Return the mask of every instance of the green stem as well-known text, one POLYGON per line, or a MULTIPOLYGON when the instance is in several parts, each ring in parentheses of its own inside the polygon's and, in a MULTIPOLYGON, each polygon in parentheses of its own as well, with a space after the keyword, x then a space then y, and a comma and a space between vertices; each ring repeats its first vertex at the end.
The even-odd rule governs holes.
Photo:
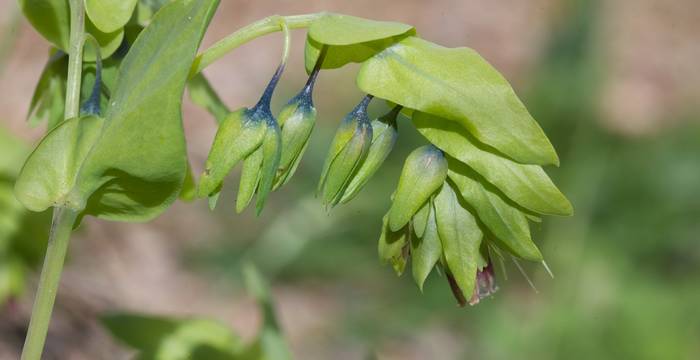
POLYGON ((44 263, 34 304, 28 331, 22 354, 21 360, 40 360, 46 337, 53 307, 71 234, 72 228, 78 212, 66 208, 56 207, 53 214, 53 220, 50 232, 44 263))
POLYGON ((284 23, 290 29, 306 28, 316 19, 325 13, 308 14, 288 16, 270 16, 248 25, 240 29, 219 41, 198 55, 195 60, 190 71, 190 78, 202 71, 205 68, 231 51, 244 44, 256 38, 275 32, 284 30, 284 23))
MULTIPOLYGON (((79 212, 66 208, 54 207, 52 223, 45 256, 28 330, 21 357, 22 360, 40 360, 42 354, 61 275, 73 225, 79 212)), ((83 0, 70 0, 70 42, 68 51, 69 57, 64 118, 69 119, 79 115, 80 88, 81 84, 84 35, 84 9, 83 0)))
POLYGON ((83 0, 70 0, 70 9, 71 13, 70 24, 70 42, 68 51, 69 57, 67 80, 66 99, 64 118, 68 119, 79 116, 79 106, 82 66, 84 35, 84 18, 85 14, 84 9, 83 0))

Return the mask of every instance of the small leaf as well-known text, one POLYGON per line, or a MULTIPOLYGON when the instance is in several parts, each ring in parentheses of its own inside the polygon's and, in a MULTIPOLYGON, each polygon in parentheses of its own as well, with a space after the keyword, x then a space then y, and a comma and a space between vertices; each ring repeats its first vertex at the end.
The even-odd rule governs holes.
POLYGON ((328 13, 316 20, 310 25, 305 50, 305 61, 307 72, 311 72, 317 60, 324 45, 328 46, 326 56, 322 65, 324 69, 338 68, 350 62, 361 62, 366 60, 383 49, 401 39, 402 37, 415 34, 415 30, 412 26, 400 23, 376 21, 340 14, 328 13))
POLYGON ((560 215, 571 215, 573 211, 571 204, 553 183, 541 167, 536 165, 524 165, 498 155, 479 147, 463 128, 453 122, 420 112, 414 112, 413 123, 422 135, 445 152, 473 169, 496 187, 508 197, 519 205, 531 211, 543 214, 560 215))
POLYGON ((559 164, 556 152, 542 130, 529 113, 502 75, 471 48, 446 48, 416 37, 407 37, 363 63, 357 77, 357 85, 365 92, 412 109, 436 115, 460 124, 476 138, 521 163, 538 164, 559 164))
POLYGON ((467 296, 473 293, 475 284, 480 247, 483 235, 477 224, 476 220, 472 214, 461 206, 455 193, 449 183, 445 183, 435 198, 434 202, 437 227, 446 263, 462 293, 467 296))
POLYGON ((397 231, 406 225, 413 216, 429 198, 443 183, 447 175, 447 161, 441 151, 432 145, 427 145, 414 150, 407 158, 403 167, 392 205, 389 211, 389 228, 393 231, 397 231))
POLYGON ((119 30, 128 22, 131 17, 138 0, 85 0, 85 11, 90 19, 100 31, 107 33, 113 32, 119 30))
POLYGON ((15 184, 15 193, 18 200, 29 210, 39 212, 56 205, 65 205, 66 197, 76 184, 76 179, 81 166, 100 134, 104 120, 94 116, 68 119, 46 134, 27 159, 15 184))
POLYGON ((495 236, 495 240, 499 245, 520 258, 533 261, 542 261, 542 255, 531 238, 529 225, 525 216, 521 211, 509 204, 496 193, 476 180, 474 172, 457 160, 449 159, 449 167, 448 176, 454 183, 465 202, 473 207, 479 219, 495 236))
POLYGON ((443 253, 441 241, 438 232, 435 215, 435 211, 429 201, 425 208, 428 215, 424 232, 421 238, 414 238, 411 243, 412 273, 414 280, 422 292, 424 282, 443 253))

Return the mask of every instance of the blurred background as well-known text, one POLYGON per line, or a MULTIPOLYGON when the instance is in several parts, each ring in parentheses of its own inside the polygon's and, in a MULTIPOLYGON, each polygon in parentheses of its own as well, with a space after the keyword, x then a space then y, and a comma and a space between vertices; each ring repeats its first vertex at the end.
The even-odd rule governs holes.
MULTIPOLYGON (((575 217, 547 219, 532 232, 555 276, 552 280, 538 263, 524 265, 537 290, 532 289, 512 264, 498 277, 499 293, 474 307, 458 308, 444 279, 432 273, 422 295, 408 274, 398 278, 377 259, 376 248, 381 222, 406 154, 425 142, 410 126, 399 124, 401 138, 384 167, 353 202, 326 213, 313 195, 325 154, 338 121, 363 97, 353 83, 357 65, 321 73, 315 95, 320 117, 309 148, 294 179, 283 190, 272 195, 262 216, 233 214, 237 175, 231 176, 216 210, 211 214, 204 201, 178 203, 150 224, 107 223, 90 217, 74 235, 47 342, 46 359, 130 359, 134 353, 108 334, 98 318, 113 311, 169 316, 213 318, 230 327, 244 339, 254 338, 262 316, 240 278, 241 263, 252 261, 269 281, 283 332, 296 359, 699 359, 700 355, 700 57, 700 2, 693 0, 660 1, 648 0, 528 0, 262 1, 225 0, 222 4, 205 39, 205 46, 250 22, 269 15, 330 11, 415 25, 422 37, 446 46, 471 46, 504 73, 557 148, 562 166, 546 169, 575 206, 575 217)), ((38 277, 37 269, 46 235, 47 215, 29 215, 12 198, 12 180, 28 151, 46 129, 29 127, 24 121, 33 89, 45 64, 48 45, 21 17, 15 0, 0 0, 0 317, 0 359, 18 359, 38 277)), ((253 105, 278 63, 282 39, 277 33, 241 47, 204 72, 230 108, 253 105)), ((188 102, 184 108, 190 158, 199 174, 216 129, 212 117, 188 102)), ((303 31, 295 31, 290 65, 274 98, 277 109, 303 85, 303 31)), ((385 110, 375 106, 374 116, 385 110)))

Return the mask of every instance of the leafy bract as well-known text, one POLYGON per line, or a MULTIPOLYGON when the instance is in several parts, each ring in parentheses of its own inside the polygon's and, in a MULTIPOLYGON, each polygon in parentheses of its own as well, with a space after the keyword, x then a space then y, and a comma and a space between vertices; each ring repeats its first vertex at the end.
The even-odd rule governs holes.
POLYGON ((338 68, 350 62, 362 62, 404 37, 415 34, 414 28, 410 25, 394 22, 375 21, 346 15, 331 13, 326 13, 310 24, 305 50, 305 63, 307 71, 311 72, 319 56, 323 46, 327 45, 327 51, 321 68, 329 69, 338 68))
POLYGON ((503 199, 494 191, 486 187, 475 178, 473 171, 455 159, 450 158, 448 176, 453 182, 466 203, 472 206, 481 221, 495 237, 495 241, 501 246, 520 258, 533 261, 542 261, 542 255, 532 240, 527 219, 523 213, 503 199))
POLYGON ((123 27, 127 23, 131 17, 138 0, 85 0, 85 10, 88 16, 97 28, 103 32, 108 33, 116 31, 123 27))
POLYGON ((449 184, 445 183, 435 198, 434 203, 437 228, 447 267, 454 277, 462 292, 466 297, 473 293, 480 254, 479 251, 483 235, 473 215, 460 204, 456 194, 449 184))
POLYGON ((509 198, 524 208, 538 213, 554 215, 571 215, 573 211, 571 204, 553 183, 541 167, 536 165, 524 165, 486 150, 477 142, 460 126, 453 122, 421 112, 414 112, 413 122, 419 132, 431 142, 451 156, 469 166, 495 186, 509 198))
POLYGON ((365 92, 409 108, 436 115, 459 123, 479 140, 518 162, 530 164, 559 164, 556 152, 542 130, 518 98, 509 84, 500 73, 496 70, 475 51, 468 48, 447 48, 416 37, 408 37, 385 49, 362 64, 357 79, 358 86, 365 92))

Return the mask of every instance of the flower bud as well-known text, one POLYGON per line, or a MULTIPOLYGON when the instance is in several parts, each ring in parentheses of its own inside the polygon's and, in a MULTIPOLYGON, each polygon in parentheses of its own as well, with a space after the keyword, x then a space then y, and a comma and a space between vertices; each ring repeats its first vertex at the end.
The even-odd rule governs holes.
POLYGON ((372 140, 372 129, 370 121, 367 115, 367 107, 372 97, 368 95, 342 121, 334 137, 329 154, 325 162, 318 189, 318 193, 322 195, 324 204, 336 205, 342 197, 353 175, 362 164, 368 153, 372 140))
POLYGON ((340 201, 341 203, 345 203, 349 201, 354 197, 381 166, 392 151, 398 137, 396 119, 401 109, 401 106, 397 106, 388 113, 371 122, 373 138, 367 156, 356 173, 352 177, 340 201))
POLYGON ((244 159, 244 167, 240 185, 236 208, 239 213, 246 207, 254 194, 258 194, 256 205, 257 213, 261 211, 268 194, 271 190, 277 168, 278 168, 281 154, 281 138, 279 126, 270 109, 270 103, 273 92, 284 68, 283 63, 277 69, 257 104, 251 109, 244 108, 232 113, 223 121, 218 130, 207 160, 204 173, 201 178, 198 191, 198 196, 209 196, 211 208, 215 203, 224 178, 237 163, 244 159))
POLYGON ((282 148, 284 149, 278 170, 274 187, 275 189, 287 183, 294 173, 305 150, 316 120, 317 113, 312 100, 311 93, 312 89, 308 83, 301 92, 290 100, 288 104, 282 109, 278 117, 281 129, 282 148))
POLYGON ((235 165, 246 157, 259 147, 265 135, 266 128, 262 122, 252 116, 253 112, 246 108, 242 108, 228 115, 218 128, 213 144, 205 164, 205 169, 200 179, 198 190, 198 196, 203 197, 210 196, 218 192, 225 177, 235 165))
POLYGON ((415 150, 408 156, 403 167, 393 202, 389 212, 389 228, 393 231, 400 229, 406 225, 414 214, 422 207, 432 194, 441 187, 447 176, 447 161, 442 151, 433 145, 426 145, 415 150))

